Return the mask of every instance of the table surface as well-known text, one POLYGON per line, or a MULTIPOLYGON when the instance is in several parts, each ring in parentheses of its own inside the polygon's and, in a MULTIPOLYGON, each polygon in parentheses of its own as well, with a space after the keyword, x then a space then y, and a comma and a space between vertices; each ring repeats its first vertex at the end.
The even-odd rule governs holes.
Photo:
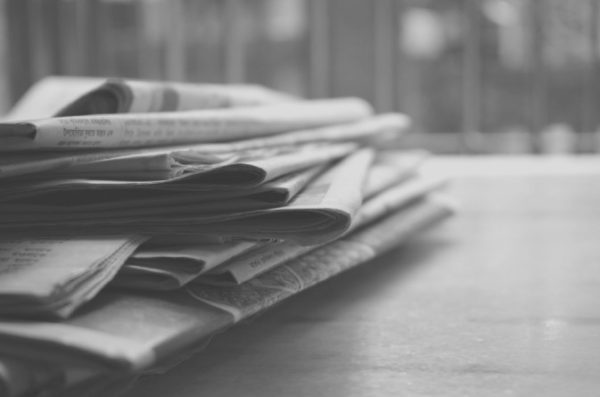
POLYGON ((489 395, 600 396, 600 179, 600 158, 461 158, 443 157, 431 160, 427 171, 454 175, 454 180, 448 191, 461 205, 455 218, 373 262, 350 271, 298 295, 263 314, 216 337, 207 348, 165 375, 143 378, 126 396, 306 396, 474 396, 489 395))

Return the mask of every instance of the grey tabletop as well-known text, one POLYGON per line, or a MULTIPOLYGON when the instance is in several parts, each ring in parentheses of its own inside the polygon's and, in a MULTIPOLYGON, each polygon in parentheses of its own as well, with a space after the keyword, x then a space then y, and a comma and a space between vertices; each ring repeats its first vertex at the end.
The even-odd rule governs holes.
POLYGON ((340 396, 474 396, 489 395, 600 396, 600 159, 592 158, 439 158, 431 161, 426 171, 452 175, 454 179, 448 191, 461 205, 455 218, 370 263, 350 271, 298 295, 263 314, 216 336, 206 349, 166 374, 143 378, 125 396, 340 396))

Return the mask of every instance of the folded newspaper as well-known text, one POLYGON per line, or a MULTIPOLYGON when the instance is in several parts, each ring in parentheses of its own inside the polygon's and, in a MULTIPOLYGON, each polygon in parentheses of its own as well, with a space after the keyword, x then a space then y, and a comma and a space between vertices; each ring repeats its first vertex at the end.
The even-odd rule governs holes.
POLYGON ((427 153, 382 150, 406 131, 410 120, 399 114, 374 115, 369 103, 353 98, 306 101, 258 86, 227 86, 111 79, 52 77, 35 86, 0 125, 0 280, 0 394, 8 397, 110 395, 136 375, 170 366, 201 348, 216 333, 292 295, 404 243, 415 234, 443 220, 453 212, 452 205, 437 193, 445 182, 418 171, 427 153))
POLYGON ((27 359, 51 361, 67 367, 72 366, 108 371, 138 371, 147 370, 185 354, 213 334, 300 291, 350 268, 365 262, 405 241, 409 237, 447 217, 453 211, 445 201, 434 198, 426 198, 415 202, 367 226, 264 273, 252 280, 239 286, 223 287, 190 284, 186 289, 156 294, 124 291, 105 291, 71 318, 61 322, 30 321, 26 322, 4 320, 0 321, 0 353, 27 359))
POLYGON ((54 115, 59 116, 65 116, 94 114, 137 113, 175 111, 180 111, 200 109, 226 108, 263 105, 296 100, 293 96, 274 91, 261 86, 253 85, 224 85, 153 81, 131 80, 112 78, 71 102, 54 115))
POLYGON ((273 103, 295 100, 293 96, 256 85, 224 85, 135 80, 130 79, 59 76, 49 76, 40 80, 28 90, 5 118, 9 120, 44 118, 49 117, 112 113, 137 113, 199 109, 224 108, 263 105, 273 103))
POLYGON ((192 143, 222 142, 282 133, 300 129, 310 128, 360 120, 372 115, 373 109, 364 101, 357 98, 339 98, 322 100, 289 102, 246 108, 195 110, 149 113, 136 113, 61 117, 15 122, 0 123, 0 151, 33 150, 71 150, 159 146, 192 143))
MULTIPOLYGON (((309 252, 322 244, 310 246, 305 246, 289 240, 267 243, 231 259, 220 266, 215 267, 199 277, 192 280, 201 283, 219 285, 226 285, 241 284, 250 280, 263 273, 305 253, 309 252)), ((396 211, 429 194, 439 189, 444 185, 445 181, 437 178, 416 177, 400 185, 392 188, 366 201, 356 215, 348 231, 349 232, 373 221, 392 211, 396 211)), ((128 268, 127 263, 123 269, 128 268)))
POLYGON ((141 207, 107 213, 51 212, 29 213, 14 213, 7 211, 2 212, 3 222, 0 226, 0 234, 52 236, 58 227, 62 232, 75 235, 94 234, 126 233, 146 235, 185 234, 216 234, 230 237, 263 239, 268 238, 292 239, 302 244, 310 244, 332 240, 347 230, 362 200, 362 187, 373 158, 373 150, 363 149, 346 157, 320 175, 286 205, 271 208, 243 211, 234 211, 215 213, 202 211, 203 203, 192 203, 184 205, 158 207, 149 209, 141 207))
MULTIPOLYGON (((190 244, 179 244, 166 247, 157 246, 140 247, 127 261, 113 284, 133 288, 155 289, 160 290, 179 288, 202 275, 199 281, 219 284, 242 283, 285 261, 315 248, 317 246, 304 246, 288 241, 275 240, 264 242, 241 241, 213 242, 194 242, 190 244)), ((385 213, 399 208, 420 197, 440 187, 444 181, 432 178, 418 177, 414 175, 424 156, 420 151, 407 153, 395 151, 393 157, 390 152, 384 156, 379 156, 369 171, 363 193, 363 203, 353 222, 352 229, 371 222, 385 213)))
POLYGON ((14 239, 0 239, 0 316, 31 317, 67 317, 77 308, 94 297, 114 276, 126 260, 145 238, 138 236, 115 236, 82 238, 14 239))
MULTIPOLYGON (((173 202, 194 200, 203 201, 243 196, 263 192, 265 184, 295 174, 305 173, 310 169, 330 163, 355 151, 358 147, 350 143, 330 145, 302 145, 261 152, 259 156, 251 153, 242 153, 213 160, 212 165, 203 154, 197 155, 190 152, 169 152, 167 161, 173 160, 172 172, 177 172, 179 175, 162 179, 129 181, 111 179, 38 179, 4 184, 4 189, 0 194, 0 212, 19 212, 51 210, 61 211, 66 208, 70 211, 91 210, 96 207, 126 207, 134 202, 136 206, 145 204, 141 199, 161 201, 165 196, 172 198, 173 202)), ((135 172, 132 167, 123 174, 135 172)))
POLYGON ((292 131, 284 134, 272 135, 222 143, 198 144, 150 149, 145 148, 129 149, 97 150, 90 152, 30 152, 4 153, 0 161, 0 178, 8 178, 25 175, 51 180, 69 177, 80 178, 92 176, 102 177, 99 168, 108 166, 113 175, 120 176, 116 171, 130 171, 126 169, 116 167, 117 164, 122 164, 140 171, 172 171, 172 167, 177 166, 176 160, 165 160, 170 154, 182 152, 203 154, 204 157, 194 157, 194 162, 200 159, 211 160, 210 155, 219 156, 236 154, 253 150, 308 144, 351 141, 364 145, 383 145, 389 141, 395 142, 410 124, 404 115, 391 113, 370 117, 362 120, 303 130, 292 131), (146 165, 148 158, 155 168, 157 163, 163 165, 158 169, 149 170, 146 165), (155 159, 162 156, 164 162, 160 163, 155 159))

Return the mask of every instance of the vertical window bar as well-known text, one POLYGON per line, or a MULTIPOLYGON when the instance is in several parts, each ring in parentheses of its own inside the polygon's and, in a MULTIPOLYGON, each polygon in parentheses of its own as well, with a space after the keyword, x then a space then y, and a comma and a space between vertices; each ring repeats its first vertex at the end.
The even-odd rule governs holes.
POLYGON ((53 66, 53 56, 56 55, 51 52, 57 48, 52 48, 51 35, 55 32, 50 32, 50 23, 55 22, 56 15, 47 15, 51 10, 49 8, 54 6, 54 4, 46 3, 42 0, 27 0, 29 25, 30 30, 29 35, 30 41, 28 45, 21 50, 24 51, 30 51, 32 60, 30 66, 32 70, 32 82, 51 74, 55 73, 53 66))
POLYGON ((0 60, 2 58, 3 66, 0 70, 0 116, 1 118, 8 109, 9 103, 9 88, 8 83, 10 79, 9 75, 10 71, 8 59, 8 41, 11 39, 8 36, 10 32, 7 25, 7 18, 8 20, 6 1, 0 0, 0 60))
POLYGON ((375 103, 376 109, 380 112, 388 112, 395 109, 395 92, 397 61, 396 39, 397 23, 395 4, 396 0, 378 0, 371 3, 374 7, 375 47, 374 45, 375 65, 375 103))
POLYGON ((245 42, 244 38, 245 34, 244 23, 244 0, 224 0, 224 27, 223 31, 224 37, 224 57, 225 79, 226 83, 240 83, 245 81, 245 42))
POLYGON ((6 49, 6 53, 11 55, 6 57, 8 70, 7 82, 10 90, 10 103, 13 104, 20 97, 30 84, 32 79, 31 71, 29 67, 31 64, 31 52, 26 50, 30 40, 30 29, 29 25, 33 22, 28 19, 28 2, 21 0, 5 0, 4 3, 6 31, 7 38, 5 41, 6 49))
POLYGON ((598 119, 595 115, 598 107, 597 98, 595 91, 598 84, 598 73, 600 73, 599 60, 599 47, 600 43, 599 32, 600 25, 598 20, 600 7, 598 0, 589 0, 589 19, 587 25, 587 38, 589 55, 588 66, 584 76, 584 100, 582 112, 582 131, 580 131, 579 148, 579 152, 593 152, 598 150, 595 143, 595 132, 598 127, 598 119))
POLYGON ((394 32, 394 48, 393 48, 395 60, 395 76, 396 80, 393 87, 397 110, 408 113, 408 107, 406 104, 407 89, 404 89, 407 81, 407 63, 406 55, 401 45, 402 39, 402 22, 406 6, 406 0, 396 0, 394 5, 394 11, 396 24, 394 32))
MULTIPOLYGON (((165 19, 164 11, 165 7, 157 0, 147 0, 136 10, 137 14, 139 40, 146 41, 146 45, 141 45, 137 42, 137 46, 140 50, 137 57, 138 63, 138 77, 148 79, 163 79, 167 75, 163 71, 163 64, 167 62, 166 57, 159 49, 157 44, 158 40, 156 32, 163 27, 159 22, 165 19)), ((168 19, 166 25, 173 26, 168 19)))
POLYGON ((185 48, 185 19, 183 3, 180 0, 172 1, 165 1, 165 11, 170 19, 169 21, 173 29, 168 30, 167 38, 166 59, 165 65, 167 79, 177 81, 183 81, 185 78, 186 53, 185 48))
POLYGON ((465 0, 463 17, 464 19, 464 51, 463 55, 462 102, 462 146, 464 151, 469 152, 473 152, 480 149, 481 139, 481 113, 482 109, 481 102, 482 83, 481 80, 482 66, 480 46, 480 27, 479 8, 480 4, 478 0, 465 0))
POLYGON ((329 0, 309 0, 308 5, 309 35, 309 54, 310 59, 309 70, 309 90, 310 96, 314 98, 327 97, 331 95, 331 81, 330 77, 331 69, 331 58, 330 53, 331 45, 330 22, 329 14, 330 8, 329 0))
POLYGON ((419 9, 420 1, 401 0, 396 5, 396 13, 398 21, 398 30, 396 31, 398 42, 396 62, 398 68, 396 72, 398 79, 395 85, 398 108, 405 113, 411 118, 411 130, 423 132, 428 130, 426 115, 427 115, 424 98, 423 85, 422 80, 429 77, 425 75, 421 66, 422 62, 416 57, 414 53, 409 52, 406 45, 409 39, 405 36, 408 32, 403 24, 410 23, 408 17, 415 7, 419 9))
POLYGON ((532 100, 531 113, 531 130, 532 134, 531 141, 531 148, 533 153, 540 153, 542 148, 541 135, 543 129, 546 123, 546 109, 547 81, 548 77, 544 57, 544 49, 545 45, 544 28, 546 8, 544 4, 545 0, 531 0, 530 14, 532 27, 531 36, 532 71, 532 89, 531 96, 532 100))
POLYGON ((101 38, 103 31, 100 24, 102 18, 99 18, 100 12, 100 4, 99 0, 84 0, 84 7, 82 24, 85 30, 85 39, 84 44, 86 48, 84 52, 84 64, 83 75, 103 75, 100 70, 102 63, 101 59, 104 55, 102 52, 102 40, 101 38))

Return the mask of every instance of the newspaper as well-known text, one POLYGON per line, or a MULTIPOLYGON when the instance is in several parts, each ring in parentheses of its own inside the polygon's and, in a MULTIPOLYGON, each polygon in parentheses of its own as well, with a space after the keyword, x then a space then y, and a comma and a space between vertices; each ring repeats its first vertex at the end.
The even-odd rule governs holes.
POLYGON ((235 107, 261 105, 294 100, 293 96, 256 85, 225 85, 163 82, 109 78, 61 76, 48 76, 33 84, 5 117, 5 121, 23 120, 61 116, 83 115, 101 113, 135 113, 235 107))
POLYGON ((56 113, 56 116, 66 116, 113 113, 136 113, 178 111, 253 106, 292 101, 296 99, 292 96, 257 85, 226 85, 130 80, 111 78, 75 100, 56 113))
POLYGON ((93 297, 112 279, 126 259, 145 238, 137 236, 113 236, 109 237, 26 239, 4 239, 0 241, 0 310, 1 316, 36 317, 40 316, 65 318, 72 314, 74 310, 93 297))
POLYGON ((235 211, 237 212, 271 208, 282 206, 290 202, 309 183, 322 172, 325 166, 321 165, 286 175, 249 190, 181 192, 167 191, 163 193, 159 192, 141 191, 134 195, 129 192, 127 196, 120 195, 116 197, 110 193, 96 190, 84 191, 72 191, 51 197, 47 195, 29 201, 25 200, 0 204, 0 212, 4 219, 39 219, 45 215, 61 219, 71 216, 80 219, 95 217, 117 218, 134 216, 140 218, 146 215, 153 215, 174 213, 181 214, 186 213, 206 216, 235 211))
POLYGON ((361 211, 354 217, 350 228, 351 230, 360 228, 376 219, 377 219, 412 202, 413 201, 445 186, 448 181, 444 178, 435 176, 423 175, 417 175, 401 184, 385 190, 370 199, 361 207, 361 211))
MULTIPOLYGON (((173 205, 180 199, 186 201, 185 197, 175 196, 166 192, 177 192, 182 193, 199 192, 194 199, 198 201, 205 201, 251 194, 262 185, 283 176, 331 162, 356 150, 357 146, 351 143, 330 145, 304 145, 293 148, 280 148, 276 150, 264 150, 259 153, 246 155, 240 154, 223 158, 212 163, 198 156, 198 162, 192 161, 193 153, 174 152, 167 155, 165 161, 171 163, 170 170, 164 172, 178 175, 161 179, 139 180, 94 179, 86 178, 45 179, 41 178, 22 179, 12 182, 5 182, 0 193, 0 203, 18 199, 23 204, 29 203, 42 206, 52 206, 58 209, 66 205, 75 211, 75 206, 102 207, 108 204, 126 205, 133 202, 135 206, 154 200, 159 200, 166 195, 173 198, 173 205), (102 191, 102 199, 100 204, 97 191, 102 191)), ((7 203, 0 206, 0 212, 10 211, 7 203)), ((155 176, 163 171, 156 170, 155 176)))
POLYGON ((0 353, 11 354, 24 358, 47 359, 61 365, 110 370, 137 371, 151 368, 160 361, 189 351, 215 333, 223 330, 234 322, 265 308, 271 304, 340 272, 371 259, 376 255, 398 245, 419 231, 448 216, 452 212, 446 203, 436 200, 424 200, 340 240, 319 248, 304 256, 264 274, 257 279, 237 287, 221 288, 198 285, 188 285, 187 290, 165 292, 161 294, 145 294, 122 291, 105 291, 75 316, 62 322, 29 321, 25 322, 0 320, 0 353))
POLYGON ((446 202, 432 199, 425 199, 417 202, 377 222, 371 226, 313 250, 305 255, 290 260, 243 284, 229 287, 204 285, 191 283, 186 286, 187 291, 199 300, 231 313, 237 322, 267 308, 296 293, 359 264, 366 262, 406 241, 409 237, 449 216, 453 212, 446 202))
MULTIPOLYGON (((65 152, 41 152, 5 153, 0 160, 0 178, 7 178, 17 176, 43 173, 44 179, 54 177, 55 173, 69 174, 74 177, 88 165, 137 155, 141 162, 149 156, 167 155, 173 152, 187 150, 198 153, 203 153, 208 159, 210 155, 228 155, 251 150, 272 148, 286 146, 295 146, 308 143, 353 141, 362 144, 373 144, 390 140, 397 140, 409 125, 408 119, 405 115, 393 114, 377 115, 363 120, 329 126, 289 132, 288 133, 224 143, 198 144, 157 149, 118 149, 79 153, 65 152)), ((136 164, 137 169, 144 169, 142 165, 136 164)))
POLYGON ((171 190, 155 197, 140 200, 136 199, 87 205, 80 208, 70 207, 74 210, 79 209, 86 212, 90 210, 106 212, 107 216, 118 214, 117 210, 128 215, 132 214, 132 208, 137 208, 136 213, 156 213, 172 211, 168 207, 177 206, 178 213, 186 209, 197 214, 221 213, 235 211, 245 211, 278 207, 287 204, 295 197, 313 180, 326 169, 326 165, 319 165, 308 169, 295 172, 285 175, 248 190, 217 190, 193 192, 178 192, 175 196, 171 190))
POLYGON ((428 152, 420 150, 399 150, 395 150, 377 151, 376 157, 373 165, 369 171, 369 176, 364 187, 364 198, 367 199, 416 175, 420 167, 431 156, 428 152))
MULTIPOLYGON (((190 272, 185 266, 188 261, 185 257, 179 259, 181 250, 198 250, 203 253, 203 247, 208 247, 208 254, 216 246, 214 242, 192 241, 185 245, 147 249, 143 246, 128 260, 112 284, 149 289, 171 289, 178 288, 200 276, 199 282, 218 284, 242 283, 285 261, 315 248, 315 246, 306 247, 292 242, 277 241, 255 244, 255 249, 242 253, 236 251, 231 255, 222 256, 220 266, 202 267, 198 266, 195 272, 190 272), (153 260, 150 262, 132 261, 138 254, 153 260), (165 263, 158 270, 157 264, 165 263)), ((363 194, 368 201, 361 206, 357 216, 362 220, 362 224, 372 221, 381 214, 371 208, 384 208, 390 211, 438 187, 438 182, 433 180, 430 182, 418 180, 409 181, 404 185, 391 189, 413 175, 418 167, 426 157, 426 153, 419 151, 402 152, 397 150, 377 155, 375 162, 369 170, 363 194), (398 190, 406 193, 400 196, 388 193, 382 194, 386 189, 398 190), (394 205, 383 205, 391 199, 385 197, 396 197, 394 205), (382 196, 380 199, 373 196, 382 196)), ((220 242, 223 247, 229 246, 220 242)))
MULTIPOLYGON (((319 165, 308 169, 294 172, 280 177, 251 189, 235 190, 214 190, 194 192, 178 192, 175 196, 172 190, 159 195, 155 198, 151 197, 144 199, 122 200, 82 206, 81 210, 89 213, 89 210, 105 212, 109 216, 122 213, 128 215, 132 214, 132 208, 138 208, 137 213, 158 213, 172 210, 168 209, 174 206, 178 207, 177 211, 188 210, 196 214, 204 214, 240 211, 277 207, 287 204, 295 197, 312 181, 326 169, 326 165, 319 165)), ((71 207, 72 211, 79 208, 71 207)))
MULTIPOLYGON (((240 284, 248 281, 267 271, 308 252, 321 245, 311 246, 303 246, 292 241, 279 241, 268 244, 232 259, 223 265, 214 269, 194 282, 218 285, 225 285, 240 284)), ((415 177, 410 180, 382 191, 371 197, 360 208, 348 232, 358 229, 385 216, 442 187, 446 181, 441 179, 428 177, 415 177)))
POLYGON ((155 113, 138 113, 78 116, 51 118, 21 122, 0 123, 0 151, 31 150, 70 150, 139 147, 193 143, 228 141, 282 133, 297 130, 360 120, 372 115, 372 109, 369 104, 359 98, 340 98, 334 99, 293 102, 246 108, 197 110, 155 113))
POLYGON ((9 112, 1 121, 27 120, 52 117, 68 104, 82 95, 99 86, 105 80, 101 78, 85 77, 61 76, 48 76, 39 80, 29 88, 17 102, 9 112))
POLYGON ((225 153, 206 153, 189 148, 173 150, 167 152, 134 154, 112 159, 103 160, 87 165, 83 165, 52 174, 54 178, 74 175, 81 178, 89 178, 105 180, 110 179, 125 181, 145 180, 154 181, 165 179, 169 180, 192 174, 194 180, 200 178, 199 174, 211 174, 205 178, 213 187, 235 185, 231 180, 242 179, 242 184, 255 185, 282 175, 341 157, 358 148, 357 143, 309 143, 248 150, 225 153), (220 171, 222 175, 214 175, 220 171))
POLYGON ((121 290, 112 290, 103 292, 74 316, 61 322, 43 321, 17 321, 4 318, 0 322, 0 352, 4 355, 9 355, 24 359, 49 361, 58 366, 126 373, 151 369, 166 359, 200 345, 204 339, 232 324, 232 319, 229 314, 201 303, 183 291, 172 291, 159 294, 144 294, 121 290))
POLYGON ((251 241, 236 241, 220 244, 205 244, 165 247, 153 247, 140 249, 131 256, 111 284, 117 286, 132 288, 163 290, 178 289, 200 275, 233 258, 243 253, 260 247, 262 243, 251 241))
POLYGON ((211 150, 222 152, 247 150, 251 149, 319 142, 353 141, 372 145, 388 141, 397 141, 401 134, 405 133, 410 125, 410 119, 405 115, 397 113, 387 113, 372 116, 362 120, 346 123, 289 132, 285 134, 249 139, 222 144, 214 144, 211 150))
POLYGON ((76 212, 13 214, 6 212, 3 216, 3 222, 0 226, 0 232, 14 235, 34 233, 38 235, 53 234, 58 226, 62 232, 74 234, 96 233, 127 233, 147 235, 200 234, 214 234, 232 237, 261 239, 276 238, 296 240, 302 244, 311 244, 332 240, 347 230, 362 201, 362 187, 373 157, 373 151, 369 149, 362 149, 337 163, 313 181, 285 206, 257 210, 217 213, 201 213, 202 203, 158 208, 149 211, 144 208, 134 208, 114 216, 100 215, 91 215, 76 212))
MULTIPOLYGON (((142 246, 129 258, 111 284, 124 287, 161 290, 176 289, 181 287, 201 275, 243 253, 261 248, 265 243, 261 241, 209 241, 201 238, 197 241, 183 241, 177 239, 167 246, 161 243, 158 247, 155 243, 142 246)), ((322 171, 323 167, 316 168, 286 176, 262 186, 258 192, 252 195, 232 200, 218 201, 214 203, 207 203, 208 208, 224 210, 234 208, 259 208, 268 205, 283 205, 296 195, 315 175, 322 171)))

